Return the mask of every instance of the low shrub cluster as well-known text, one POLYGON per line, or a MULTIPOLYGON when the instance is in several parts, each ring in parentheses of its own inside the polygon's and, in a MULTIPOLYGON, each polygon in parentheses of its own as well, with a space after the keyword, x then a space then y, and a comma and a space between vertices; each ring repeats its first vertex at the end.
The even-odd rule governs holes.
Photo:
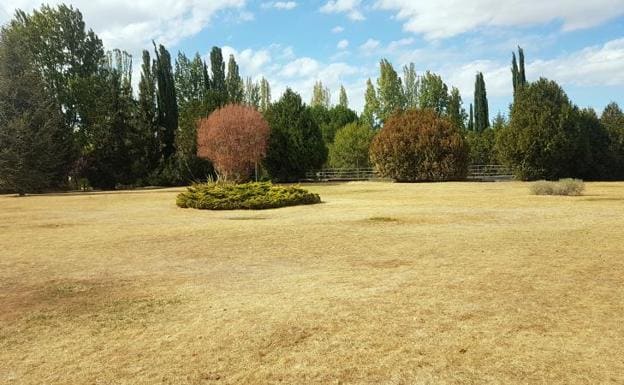
POLYGON ((189 208, 215 210, 252 209, 254 210, 276 208, 290 206, 321 203, 320 195, 309 192, 297 186, 280 186, 267 182, 262 182, 239 184, 212 182, 210 183, 192 185, 186 192, 181 193, 177 196, 176 203, 180 208, 189 208))
POLYGON ((572 179, 568 178, 566 179, 561 179, 558 181, 549 181, 543 180, 532 183, 530 188, 533 195, 553 195, 576 196, 581 195, 585 188, 584 182, 579 179, 572 179))

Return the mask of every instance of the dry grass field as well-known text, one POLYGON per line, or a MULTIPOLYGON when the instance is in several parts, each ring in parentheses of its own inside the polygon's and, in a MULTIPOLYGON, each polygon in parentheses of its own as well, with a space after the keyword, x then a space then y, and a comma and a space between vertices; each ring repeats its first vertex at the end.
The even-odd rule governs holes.
POLYGON ((323 197, 324 204, 262 211, 206 212, 175 207, 177 189, 16 197, 0 196, 0 384, 624 384, 624 183, 589 183, 584 197, 547 197, 530 195, 527 184, 512 182, 421 184, 360 183, 306 186, 323 197))

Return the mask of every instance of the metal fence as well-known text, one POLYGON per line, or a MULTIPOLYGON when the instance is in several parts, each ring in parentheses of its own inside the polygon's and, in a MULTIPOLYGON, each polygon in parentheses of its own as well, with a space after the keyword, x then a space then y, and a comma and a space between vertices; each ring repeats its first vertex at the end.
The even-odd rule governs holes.
MULTIPOLYGON (((325 169, 307 172, 304 181, 317 182, 346 181, 355 181, 383 179, 373 168, 325 168, 325 169)), ((501 165, 471 165, 469 167, 467 179, 472 180, 480 180, 484 181, 493 180, 512 180, 513 176, 510 170, 501 165)))

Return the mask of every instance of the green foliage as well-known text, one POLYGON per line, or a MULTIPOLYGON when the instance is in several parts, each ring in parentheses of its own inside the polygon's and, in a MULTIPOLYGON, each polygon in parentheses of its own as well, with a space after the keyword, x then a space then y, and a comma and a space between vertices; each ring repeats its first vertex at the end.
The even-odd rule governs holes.
POLYGON ((329 110, 331 103, 331 97, 329 88, 323 85, 321 80, 315 82, 313 89, 312 97, 310 105, 313 107, 323 107, 329 110))
POLYGON ((380 63, 380 76, 377 80, 377 96, 379 104, 378 105, 378 116, 382 124, 395 111, 404 109, 405 105, 405 101, 403 93, 402 82, 400 78, 390 62, 386 59, 382 59, 380 63))
POLYGON ((498 164, 498 158, 496 150, 496 137, 494 129, 487 129, 481 132, 471 131, 466 131, 466 140, 470 150, 469 155, 469 160, 470 164, 477 165, 498 164))
POLYGON ((239 73, 239 68, 234 57, 234 55, 230 55, 228 63, 227 75, 226 82, 226 86, 228 94, 228 102, 231 103, 239 104, 243 102, 244 92, 244 86, 243 81, 239 73))
POLYGON ((312 117, 321 130, 324 142, 328 146, 333 143, 336 132, 341 128, 350 123, 357 121, 358 117, 356 112, 344 107, 340 105, 337 105, 330 109, 325 108, 324 106, 316 106, 310 107, 310 110, 312 117))
POLYGON ((403 92, 405 103, 405 108, 409 109, 418 108, 419 90, 419 82, 416 71, 414 62, 409 64, 403 67, 403 92))
POLYGON ((269 82, 263 77, 260 82, 260 101, 259 110, 263 112, 267 111, 271 104, 271 88, 269 82))
POLYGON ((369 168, 369 153, 370 145, 375 135, 375 131, 366 125, 355 123, 349 123, 337 132, 333 143, 329 149, 329 166, 336 168, 369 168))
POLYGON ((420 81, 419 94, 419 107, 422 109, 433 109, 439 115, 445 114, 449 103, 448 96, 448 88, 440 76, 434 73, 427 71, 420 81))
POLYGON ((489 119, 489 115, 488 102, 483 74, 480 71, 476 76, 474 96, 474 130, 478 132, 482 132, 490 126, 489 119))
POLYGON ((375 128, 379 127, 379 102, 375 88, 370 78, 367 80, 367 84, 365 94, 365 103, 364 108, 362 114, 362 121, 371 127, 375 128))
POLYGON ((457 88, 453 87, 448 97, 448 104, 447 108, 446 113, 447 118, 457 127, 461 129, 465 128, 466 113, 462 105, 462 99, 459 91, 457 88))
POLYGON ((324 164, 327 157, 327 149, 324 144, 321 131, 312 117, 309 109, 303 104, 299 95, 288 88, 279 101, 271 105, 264 115, 271 129, 267 154, 264 164, 273 179, 281 181, 296 181, 305 176, 306 171, 319 168, 324 164))
POLYGON ((613 155, 613 163, 611 169, 611 176, 617 179, 624 179, 624 114, 616 102, 608 104, 602 113, 600 120, 609 137, 609 153, 613 155))
POLYGON ((547 181, 543 180, 532 183, 530 189, 531 194, 536 195, 551 195, 574 196, 581 196, 585 188, 585 185, 583 181, 578 179, 565 178, 567 179, 561 179, 557 182, 553 181, 547 181))
POLYGON ((344 108, 348 109, 349 102, 348 101, 348 97, 346 91, 346 90, 342 84, 340 88, 339 99, 339 103, 338 105, 344 108))
POLYGON ((502 162, 513 170, 517 177, 524 180, 547 179, 555 179, 567 177, 582 177, 586 179, 598 179, 607 177, 611 155, 603 153, 608 149, 608 138, 594 112, 580 110, 571 103, 562 89, 557 83, 542 78, 537 82, 528 84, 517 90, 515 102, 512 107, 509 126, 500 131, 496 146, 502 162))
POLYGON ((17 28, 3 28, 0 32, 0 191, 16 192, 22 195, 29 192, 37 192, 60 183, 61 179, 58 170, 62 169, 67 149, 63 144, 67 129, 59 108, 52 96, 48 94, 44 82, 39 73, 34 67, 30 53, 23 41, 23 36, 17 28))
POLYGON ((178 126, 179 112, 174 77, 172 70, 170 52, 162 45, 156 46, 154 42, 156 58, 154 65, 154 70, 157 87, 157 124, 159 129, 161 149, 163 158, 167 159, 174 155, 175 151, 175 136, 178 126))
POLYGON ((452 124, 445 118, 439 117, 435 111, 428 109, 426 110, 411 110, 394 114, 386 123, 383 128, 373 140, 370 152, 371 160, 382 176, 393 178, 399 181, 411 182, 418 181, 439 181, 464 179, 467 173, 468 157, 468 147, 459 129, 452 124))
POLYGON ((245 209, 258 210, 300 205, 316 204, 321 202, 320 196, 309 192, 297 186, 280 186, 274 185, 269 182, 258 182, 254 183, 237 184, 225 183, 212 183, 200 184, 189 187, 187 191, 179 194, 175 203, 182 208, 189 208, 215 210, 228 210, 245 209))

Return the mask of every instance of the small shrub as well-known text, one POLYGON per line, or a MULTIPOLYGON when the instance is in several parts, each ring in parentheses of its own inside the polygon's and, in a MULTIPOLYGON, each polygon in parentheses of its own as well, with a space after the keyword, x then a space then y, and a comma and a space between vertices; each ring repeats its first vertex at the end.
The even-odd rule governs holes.
POLYGON ((309 192, 297 186, 278 186, 268 182, 238 184, 226 183, 211 183, 199 184, 189 187, 187 191, 179 194, 175 203, 182 208, 189 208, 215 210, 224 210, 247 209, 257 210, 299 205, 315 204, 321 202, 320 196, 309 192))
POLYGON ((533 195, 552 195, 573 196, 577 196, 581 195, 585 188, 584 181, 577 179, 569 179, 561 179, 557 182, 553 181, 547 181, 543 180, 532 183, 530 188, 533 195))

